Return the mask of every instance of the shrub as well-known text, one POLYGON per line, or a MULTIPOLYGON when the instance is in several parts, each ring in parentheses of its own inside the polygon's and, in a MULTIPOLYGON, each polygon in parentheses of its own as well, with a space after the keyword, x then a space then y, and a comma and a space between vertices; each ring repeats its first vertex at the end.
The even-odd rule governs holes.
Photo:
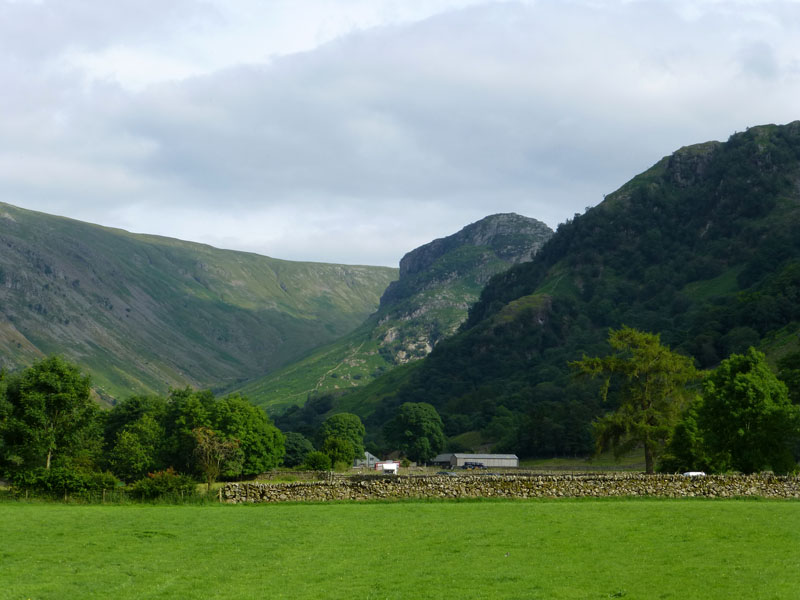
POLYGON ((113 490, 121 483, 112 473, 91 471, 66 467, 54 467, 50 469, 40 468, 21 471, 15 474, 12 480, 13 487, 20 490, 43 496, 55 498, 72 496, 83 498, 89 498, 103 493, 104 490, 113 490))
POLYGON ((331 466, 331 459, 326 453, 318 451, 307 453, 305 460, 305 464, 308 469, 321 471, 330 470, 331 466))
POLYGON ((171 467, 166 470, 150 473, 145 477, 129 485, 126 489, 132 497, 145 500, 164 499, 182 499, 196 494, 196 482, 190 477, 176 472, 171 467))

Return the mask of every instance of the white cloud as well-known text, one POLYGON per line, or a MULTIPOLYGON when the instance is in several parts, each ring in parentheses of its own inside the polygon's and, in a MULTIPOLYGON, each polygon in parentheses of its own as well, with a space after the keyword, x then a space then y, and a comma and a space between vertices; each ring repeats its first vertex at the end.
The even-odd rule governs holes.
POLYGON ((0 3, 1 50, 0 75, 11 91, 0 98, 0 200, 120 227, 262 252, 279 258, 395 265, 404 252, 491 213, 514 211, 557 225, 681 145, 726 137, 753 124, 794 121, 800 82, 800 5, 795 2, 538 1, 534 2, 366 0, 199 3, 183 0, 164 13, 158 2, 120 2, 120 20, 104 4, 87 1, 33 5, 0 3))

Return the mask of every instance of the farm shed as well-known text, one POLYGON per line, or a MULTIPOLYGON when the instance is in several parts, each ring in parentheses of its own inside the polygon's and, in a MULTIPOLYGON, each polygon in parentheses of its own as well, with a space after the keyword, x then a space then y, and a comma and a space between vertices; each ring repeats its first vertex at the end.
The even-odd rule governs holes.
POLYGON ((380 460, 378 457, 367 451, 365 451, 364 456, 360 459, 358 458, 354 460, 354 467, 365 467, 371 470, 375 468, 375 466, 380 460))
POLYGON ((450 462, 451 467, 462 467, 467 463, 479 463, 488 468, 515 468, 519 466, 519 460, 517 456, 513 454, 468 454, 456 453, 452 455, 450 462))
POLYGON ((453 457, 453 453, 446 453, 444 454, 440 454, 436 456, 436 457, 432 459, 431 464, 438 466, 450 466, 452 457, 453 457))

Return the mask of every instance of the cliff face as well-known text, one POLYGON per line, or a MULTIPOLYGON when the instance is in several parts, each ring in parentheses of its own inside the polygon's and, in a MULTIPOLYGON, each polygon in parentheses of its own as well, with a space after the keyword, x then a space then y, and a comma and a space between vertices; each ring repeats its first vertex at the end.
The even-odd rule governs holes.
POLYGON ((406 254, 400 261, 400 277, 405 278, 421 272, 433 266, 437 261, 450 252, 462 246, 484 246, 505 261, 512 264, 529 261, 553 232, 548 226, 538 220, 511 213, 492 215, 465 227, 456 234, 430 242, 406 254))
POLYGON ((492 215, 465 227, 456 234, 435 240, 406 254, 400 261, 400 278, 388 286, 381 299, 381 309, 387 309, 403 299, 435 286, 444 286, 457 279, 474 277, 478 283, 485 284, 492 275, 511 265, 529 261, 553 233, 547 225, 537 220, 512 213, 492 215), (468 252, 475 261, 462 259, 465 247, 478 249, 478 252, 468 252))
POLYGON ((382 296, 379 310, 354 332, 267 377, 254 380, 237 389, 255 401, 276 411, 290 405, 304 402, 309 395, 341 390, 363 385, 395 367, 426 356, 439 341, 453 334, 466 318, 470 305, 477 300, 482 289, 491 277, 517 263, 529 261, 553 232, 542 222, 515 214, 500 214, 487 217, 450 236, 432 241, 406 254, 400 264, 400 279, 390 284, 382 296))
POLYGON ((466 318, 469 306, 477 300, 481 290, 491 277, 515 264, 530 261, 553 233, 549 227, 538 220, 511 213, 492 215, 467 226, 453 235, 432 241, 406 254, 400 262, 400 277, 387 288, 380 300, 379 323, 375 333, 381 341, 382 352, 388 361, 402 363, 427 355, 438 341, 453 334, 466 318))

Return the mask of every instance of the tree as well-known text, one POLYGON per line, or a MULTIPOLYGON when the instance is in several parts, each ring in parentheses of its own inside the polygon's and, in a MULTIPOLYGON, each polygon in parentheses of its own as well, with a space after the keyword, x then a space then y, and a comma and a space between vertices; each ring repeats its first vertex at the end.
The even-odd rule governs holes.
POLYGON ((745 354, 734 354, 720 364, 705 382, 702 402, 697 410, 698 428, 703 440, 703 445, 717 471, 736 470, 748 473, 768 469, 783 473, 796 469, 796 462, 792 452, 792 445, 800 436, 800 407, 791 404, 786 385, 777 378, 767 365, 764 354, 751 347, 745 354))
POLYGON ((101 439, 99 408, 90 398, 90 378, 82 374, 79 368, 54 355, 38 362, 9 381, 7 398, 11 413, 7 418, 5 440, 7 465, 30 469, 38 467, 50 468, 54 461, 93 460, 93 454, 99 452, 101 439))
POLYGON ((165 463, 176 468, 179 472, 190 473, 194 470, 196 463, 194 454, 197 442, 194 430, 198 428, 213 428, 212 413, 216 399, 210 390, 200 391, 187 387, 180 390, 170 390, 164 424, 165 428, 165 463))
POLYGON ((235 394, 216 401, 211 411, 210 419, 213 429, 224 437, 239 440, 239 444, 233 456, 228 460, 225 475, 232 477, 257 475, 278 466, 285 452, 285 437, 272 423, 262 409, 249 402, 245 397, 235 394))
POLYGON ((349 413, 340 413, 332 416, 325 420, 320 427, 317 436, 319 449, 323 447, 327 439, 333 437, 349 441, 353 447, 354 456, 362 457, 364 453, 364 447, 363 440, 365 433, 365 429, 360 419, 357 415, 349 413))
POLYGON ((8 399, 7 394, 7 375, 4 369, 0 369, 0 473, 2 473, 2 469, 7 453, 7 443, 6 436, 10 426, 13 406, 8 399))
POLYGON ((326 453, 319 451, 312 451, 307 454, 304 463, 310 470, 325 471, 331 469, 331 462, 330 458, 326 453))
POLYGON ((144 477, 147 473, 158 469, 160 449, 164 434, 164 428, 150 413, 144 413, 139 419, 123 427, 117 434, 115 442, 110 453, 109 460, 113 472, 122 480, 130 482, 144 477))
POLYGON ((106 448, 109 452, 113 449, 119 433, 125 428, 140 421, 146 414, 154 421, 163 426, 166 420, 167 402, 164 397, 149 395, 151 396, 132 396, 118 402, 113 407, 107 414, 104 427, 104 433, 106 448))
POLYGON ((404 453, 409 459, 419 463, 429 461, 443 449, 446 441, 443 430, 443 423, 436 409, 428 403, 415 403, 407 402, 402 404, 393 418, 387 422, 384 428, 384 434, 388 442, 394 445, 404 453))
POLYGON ((194 453, 199 466, 205 477, 208 491, 221 473, 225 461, 233 456, 239 445, 238 440, 233 440, 222 437, 208 427, 199 427, 192 430, 196 441, 196 445, 194 453))
POLYGON ((309 453, 314 451, 313 444, 306 437, 299 433, 292 432, 288 432, 284 434, 285 436, 285 454, 283 458, 283 464, 288 467, 296 467, 305 463, 306 457, 309 453))
POLYGON ((349 467, 353 462, 356 456, 355 450, 352 443, 349 439, 345 439, 334 436, 330 436, 325 439, 322 450, 330 459, 332 465, 338 468, 342 468, 342 466, 349 467))
POLYGON ((695 393, 690 386, 700 377, 690 358, 674 353, 660 343, 660 336, 623 326, 620 330, 611 330, 608 341, 615 353, 606 357, 585 358, 569 363, 571 367, 584 375, 603 378, 602 399, 607 401, 612 380, 616 383, 614 393, 619 405, 616 411, 595 421, 594 428, 597 452, 602 452, 611 446, 617 457, 641 444, 644 448, 646 472, 653 473, 656 459, 670 435, 688 399, 695 393))
POLYGON ((778 365, 779 369, 778 376, 787 386, 790 400, 795 404, 800 404, 800 352, 794 352, 785 356, 778 361, 778 365))

